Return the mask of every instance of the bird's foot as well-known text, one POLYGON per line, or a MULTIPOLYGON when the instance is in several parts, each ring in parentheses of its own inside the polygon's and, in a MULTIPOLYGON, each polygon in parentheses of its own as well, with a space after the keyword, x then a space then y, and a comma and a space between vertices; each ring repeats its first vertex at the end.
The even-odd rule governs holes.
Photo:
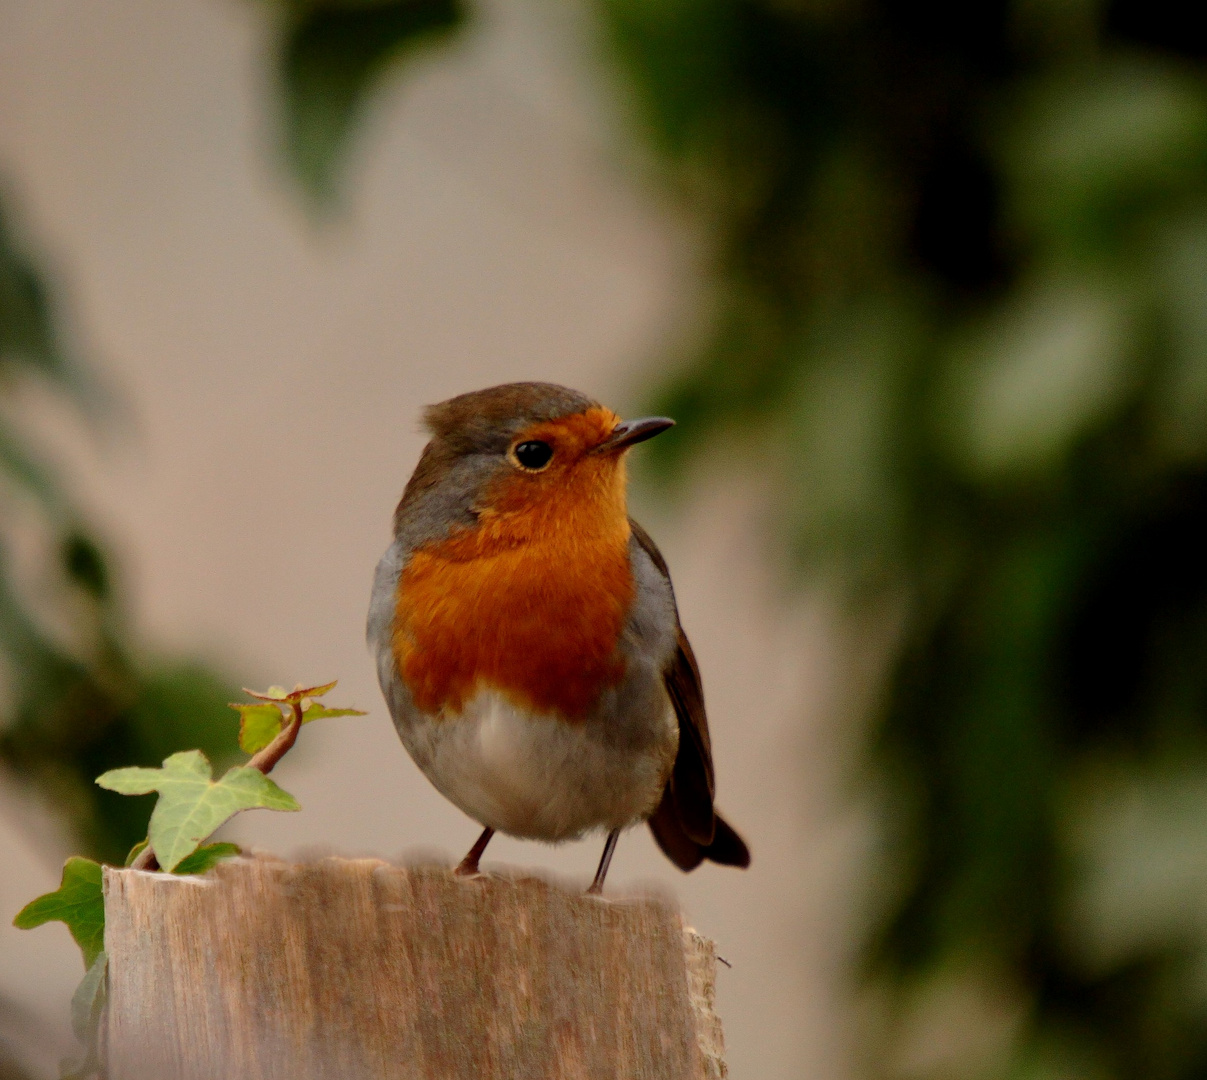
POLYGON ((603 891, 603 885, 620 832, 620 829, 614 829, 609 832, 596 874, 591 886, 585 891, 587 895, 601 896, 603 891))
POLYGON ((487 827, 464 858, 453 871, 454 875, 460 877, 480 876, 479 861, 494 832, 493 828, 487 827))

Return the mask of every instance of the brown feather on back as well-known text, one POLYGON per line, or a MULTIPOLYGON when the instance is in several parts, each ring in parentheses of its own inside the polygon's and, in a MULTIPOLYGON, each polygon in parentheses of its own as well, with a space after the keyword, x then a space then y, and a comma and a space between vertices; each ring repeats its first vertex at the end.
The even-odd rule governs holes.
MULTIPOLYGON (((680 742, 673 769, 661 802, 649 822, 652 833, 664 853, 682 870, 692 870, 705 859, 727 865, 748 866, 750 858, 748 849, 736 832, 716 813, 714 805, 715 779, 700 673, 689 641, 680 626, 678 630, 678 645, 670 666, 664 673, 665 683, 679 722, 680 742)), ((650 536, 638 523, 630 519, 633 536, 661 573, 669 579, 669 568, 650 536)))

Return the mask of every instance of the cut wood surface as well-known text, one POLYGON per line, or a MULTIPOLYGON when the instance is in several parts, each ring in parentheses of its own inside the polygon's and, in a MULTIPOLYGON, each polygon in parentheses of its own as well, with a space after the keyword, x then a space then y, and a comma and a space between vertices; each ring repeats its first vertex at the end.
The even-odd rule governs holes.
POLYGON ((661 897, 596 899, 532 877, 455 878, 447 868, 335 859, 300 866, 259 857, 229 860, 203 879, 107 868, 104 880, 110 989, 106 1038, 110 1080, 583 1080, 714 1080, 725 1075, 721 1026, 712 1008, 716 957, 711 943, 684 926, 677 910, 661 897))

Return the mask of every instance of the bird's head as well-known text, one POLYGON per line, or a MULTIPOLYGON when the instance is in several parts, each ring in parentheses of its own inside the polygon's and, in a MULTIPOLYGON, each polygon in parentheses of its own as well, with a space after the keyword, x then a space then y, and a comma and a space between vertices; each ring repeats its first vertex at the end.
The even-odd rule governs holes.
POLYGON ((661 416, 625 421, 585 395, 553 384, 532 382, 507 384, 461 395, 427 408, 424 419, 431 436, 395 515, 396 532, 413 547, 444 539, 457 529, 486 525, 518 540, 549 530, 584 532, 623 523, 627 534, 624 453, 632 446, 670 428, 674 422, 661 416))

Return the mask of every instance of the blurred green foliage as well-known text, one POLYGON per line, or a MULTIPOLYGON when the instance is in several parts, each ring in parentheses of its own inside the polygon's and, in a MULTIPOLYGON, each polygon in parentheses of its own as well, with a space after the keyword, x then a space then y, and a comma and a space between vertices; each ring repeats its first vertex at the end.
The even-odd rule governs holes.
POLYGON ((340 171, 349 150, 349 141, 371 93, 386 72, 401 59, 458 26, 463 16, 461 0, 272 0, 278 17, 276 69, 280 99, 284 156, 311 203, 320 210, 335 202, 340 186, 340 171))
POLYGON ((64 346, 54 303, 0 203, 0 737, 0 768, 14 785, 37 796, 58 815, 84 853, 120 865, 132 844, 146 835, 150 807, 96 787, 93 778, 110 768, 133 763, 152 765, 181 748, 201 747, 217 761, 233 760, 238 746, 226 705, 233 693, 229 683, 198 662, 156 659, 140 646, 128 624, 110 561, 20 418, 32 384, 39 383, 76 405, 91 420, 103 406, 85 370, 64 346))
POLYGON ((854 604, 901 604, 901 634, 870 748, 886 840, 882 919, 868 945, 866 973, 881 1024, 870 1071, 919 1077, 1188 1078, 1207 1075, 1207 273, 1207 39, 1191 6, 1164 0, 994 0, 981 4, 880 0, 598 0, 597 8, 627 96, 662 164, 664 179, 703 228, 710 280, 699 348, 670 357, 656 407, 681 423, 653 447, 667 476, 709 444, 778 477, 771 512, 801 572, 838 583, 854 604))
POLYGON ((854 600, 905 597, 900 643, 872 743, 887 843, 883 919, 869 944, 867 976, 878 989, 885 1040, 872 1071, 915 1076, 1186 1078, 1207 1075, 1207 468, 1207 37, 1183 4, 1041 0, 979 4, 760 0, 600 0, 605 22, 669 181, 707 229, 713 278, 706 347, 679 361, 656 406, 681 422, 659 447, 670 471, 708 442, 777 472, 775 522, 804 572, 836 579, 854 600))

